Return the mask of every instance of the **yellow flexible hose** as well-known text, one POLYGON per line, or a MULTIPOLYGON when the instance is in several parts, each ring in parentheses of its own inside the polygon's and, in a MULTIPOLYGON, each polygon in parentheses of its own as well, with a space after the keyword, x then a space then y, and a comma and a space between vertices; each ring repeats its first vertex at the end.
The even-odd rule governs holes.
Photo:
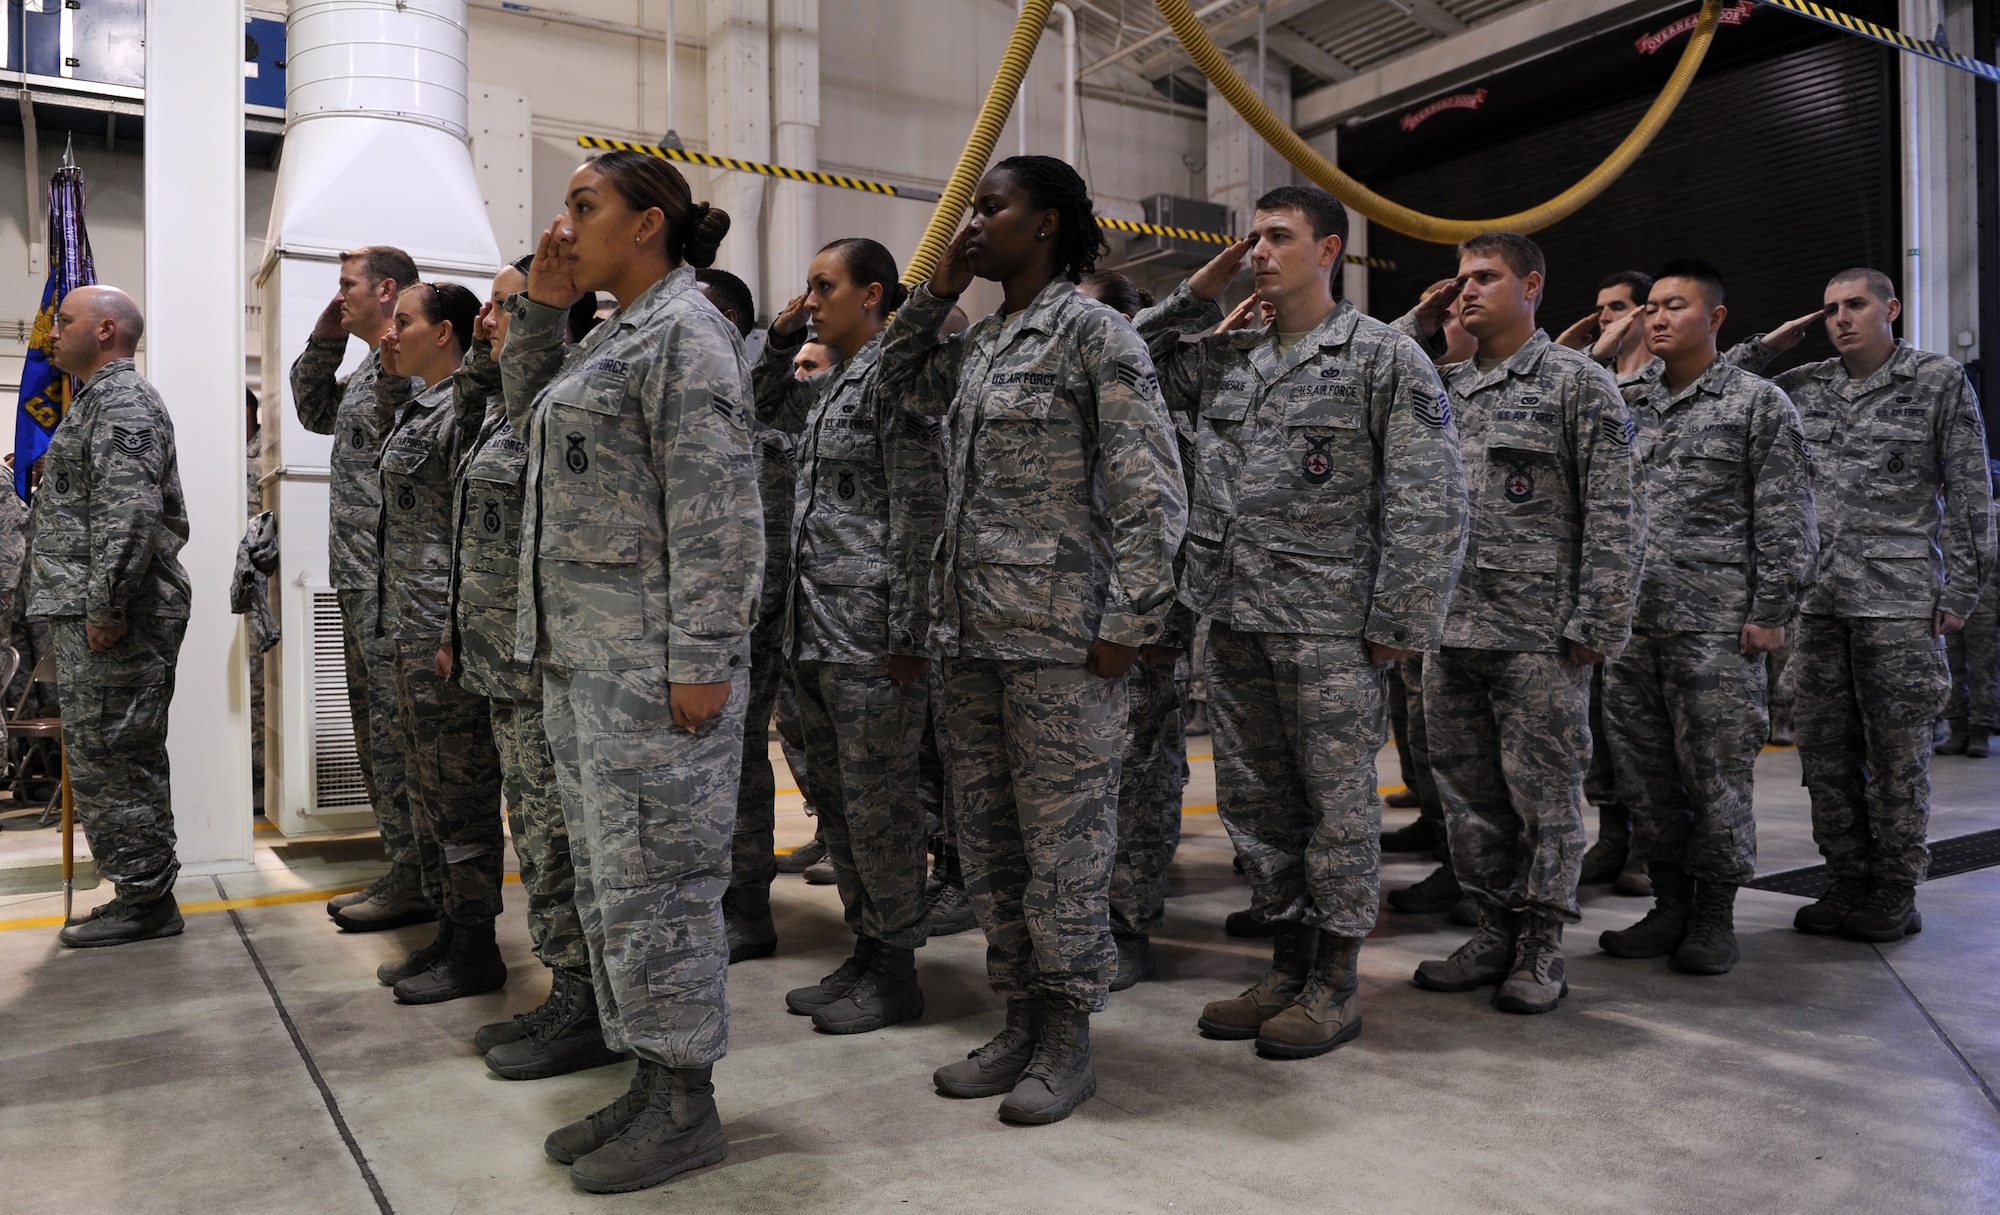
POLYGON ((1652 105, 1623 141, 1602 162, 1570 188, 1541 205, 1510 215, 1478 220, 1456 220, 1427 215, 1383 197, 1347 175, 1310 146, 1253 91, 1230 64, 1184 0, 1154 0, 1197 67, 1259 135, 1308 178, 1375 223, 1421 240, 1450 245, 1482 231, 1497 230, 1527 233, 1547 227, 1575 213, 1609 187, 1647 147, 1680 103, 1710 47, 1721 7, 1720 0, 1707 0, 1676 69, 1652 105))
POLYGON ((904 269, 903 282, 912 287, 928 278, 956 232, 958 221, 987 162, 1051 12, 1053 0, 1026 0, 1021 8, 998 69, 976 119, 971 134, 945 186, 915 252, 904 269))

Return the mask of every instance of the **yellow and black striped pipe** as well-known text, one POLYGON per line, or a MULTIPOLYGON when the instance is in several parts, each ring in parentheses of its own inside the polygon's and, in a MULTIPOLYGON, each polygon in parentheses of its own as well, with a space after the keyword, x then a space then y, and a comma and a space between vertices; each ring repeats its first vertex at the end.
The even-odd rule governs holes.
MULTIPOLYGON (((787 167, 598 136, 578 135, 578 145, 595 150, 625 150, 708 167, 896 197, 935 202, 938 193, 918 187, 895 185, 842 175, 787 167)), ((1229 235, 1101 217, 1097 221, 1103 227, 1122 232, 1228 245, 1238 238, 1229 235)), ((1390 259, 1349 256, 1346 263, 1380 269, 1396 269, 1396 262, 1390 259)))
POLYGON ((1758 0, 1758 2, 1785 10, 1843 31, 1925 58, 1956 68, 1990 81, 2000 82, 2000 67, 1958 53, 1936 43, 1918 39, 1837 10, 1806 0, 1758 0))

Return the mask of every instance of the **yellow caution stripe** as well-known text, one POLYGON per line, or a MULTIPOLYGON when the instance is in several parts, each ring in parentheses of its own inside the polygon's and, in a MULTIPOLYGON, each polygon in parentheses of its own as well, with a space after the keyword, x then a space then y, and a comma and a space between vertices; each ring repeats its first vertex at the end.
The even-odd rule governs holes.
POLYGON ((1952 51, 1949 47, 1916 38, 1808 0, 1757 0, 1757 2, 1782 9, 1857 36, 1953 67, 1990 81, 2000 82, 2000 67, 1952 51))
MULTIPOLYGON (((936 202, 939 193, 920 187, 897 185, 814 170, 806 170, 601 136, 577 135, 578 144, 587 149, 631 151, 683 163, 921 201, 936 202)), ((1098 217, 1099 226, 1122 232, 1225 245, 1239 238, 1224 234, 1110 218, 1098 217)), ((1347 256, 1346 263, 1376 269, 1396 269, 1394 259, 1347 256)))

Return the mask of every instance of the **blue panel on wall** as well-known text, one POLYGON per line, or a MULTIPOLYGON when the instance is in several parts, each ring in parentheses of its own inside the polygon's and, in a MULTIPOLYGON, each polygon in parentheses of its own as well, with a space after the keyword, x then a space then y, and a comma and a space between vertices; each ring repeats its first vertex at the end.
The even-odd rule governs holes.
POLYGON ((283 21, 252 17, 246 23, 245 59, 256 64, 256 74, 245 79, 245 100, 247 104, 283 108, 285 104, 285 87, 286 27, 283 21))

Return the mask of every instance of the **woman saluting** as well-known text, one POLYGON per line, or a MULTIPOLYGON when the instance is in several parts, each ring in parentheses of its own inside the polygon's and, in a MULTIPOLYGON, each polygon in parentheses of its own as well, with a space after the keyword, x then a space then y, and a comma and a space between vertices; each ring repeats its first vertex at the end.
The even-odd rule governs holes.
POLYGON ((631 1089, 608 1107, 550 1134, 544 1147, 589 1192, 639 1190, 726 1155, 709 1068, 725 1053, 727 948, 720 899, 729 882, 730 841, 741 761, 748 650, 763 561, 762 521, 749 430, 749 374, 734 330, 698 291, 692 267, 710 265, 730 223, 725 213, 692 201, 685 179, 664 160, 615 151, 588 160, 571 177, 565 210, 541 236, 524 294, 514 297, 502 368, 509 419, 528 447, 516 656, 542 665, 546 723, 573 848, 576 890, 607 1046, 640 1056, 631 1089), (567 354, 562 343, 563 310, 588 290, 611 293, 620 307, 567 354))
POLYGON ((1109 931, 1109 886, 1116 844, 1113 823, 1127 720, 1125 675, 1142 645, 1157 640, 1174 597, 1173 558, 1185 525, 1186 499, 1174 441, 1147 349, 1121 315, 1075 290, 1105 246, 1083 180, 1061 160, 1031 155, 1001 161, 976 187, 972 218, 887 330, 880 359, 880 392, 909 409, 948 415, 947 498, 931 594, 931 646, 942 658, 945 751, 953 783, 968 894, 987 937, 989 977, 1008 1005, 1006 1027, 990 1044, 934 1074, 939 1091, 964 1098, 1010 1092, 998 1114, 1012 1123, 1060 1120, 1096 1090, 1089 1052, 1089 1016, 1104 1007, 1115 953, 1109 931), (955 342, 939 343, 938 324, 975 275, 1002 285, 1004 305, 955 342))

